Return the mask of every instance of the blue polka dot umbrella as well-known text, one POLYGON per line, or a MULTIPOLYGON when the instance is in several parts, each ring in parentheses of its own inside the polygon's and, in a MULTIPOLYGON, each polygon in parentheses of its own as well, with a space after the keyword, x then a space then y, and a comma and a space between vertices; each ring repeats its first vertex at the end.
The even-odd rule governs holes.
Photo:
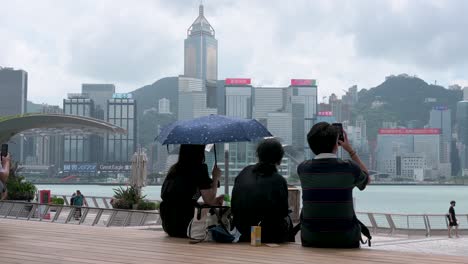
POLYGON ((258 140, 258 139, 266 137, 272 137, 272 134, 260 123, 256 120, 252 119, 246 119, 231 117, 220 115, 210 115, 190 120, 177 121, 163 128, 156 140, 164 145, 173 144, 198 144, 203 145, 215 143, 241 142, 258 140))

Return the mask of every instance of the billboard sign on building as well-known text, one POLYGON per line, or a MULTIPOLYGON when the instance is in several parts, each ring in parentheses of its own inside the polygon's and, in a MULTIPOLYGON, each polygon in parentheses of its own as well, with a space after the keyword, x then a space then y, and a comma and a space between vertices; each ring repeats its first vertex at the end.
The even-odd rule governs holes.
POLYGON ((316 80, 310 79, 291 79, 290 85, 293 86, 315 86, 316 84, 316 80))
POLYGON ((448 107, 446 106, 436 106, 432 108, 434 109, 432 110, 444 111, 448 110, 448 107))
POLYGON ((436 135, 440 134, 440 129, 438 128, 434 128, 414 129, 400 129, 386 128, 383 128, 379 129, 379 135, 436 135))
POLYGON ((114 93, 112 97, 114 99, 130 99, 132 98, 132 94, 130 93, 114 93))
POLYGON ((225 79, 225 84, 226 86, 233 85, 251 85, 251 79, 249 78, 229 78, 225 79))
POLYGON ((317 115, 320 116, 333 116, 333 112, 331 111, 319 111, 317 115))
POLYGON ((112 172, 124 172, 131 171, 132 165, 131 167, 131 163, 101 163, 103 164, 99 164, 99 171, 112 172))
POLYGON ((65 163, 63 169, 64 172, 81 173, 95 173, 97 170, 97 164, 95 163, 65 163))

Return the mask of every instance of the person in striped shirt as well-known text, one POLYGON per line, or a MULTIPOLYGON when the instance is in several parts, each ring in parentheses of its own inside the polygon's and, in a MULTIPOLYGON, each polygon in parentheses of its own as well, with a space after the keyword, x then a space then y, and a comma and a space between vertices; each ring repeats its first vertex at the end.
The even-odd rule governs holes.
POLYGON ((355 186, 362 191, 370 181, 367 169, 351 146, 344 131, 344 141, 338 140, 340 130, 324 121, 313 126, 307 136, 308 144, 315 155, 314 159, 305 161, 299 165, 297 170, 301 181, 303 206, 301 218, 301 238, 303 246, 312 247, 341 248, 355 248, 360 247, 361 231, 354 209, 352 192, 355 186), (349 153, 352 160, 344 160, 337 158, 338 147, 349 153))

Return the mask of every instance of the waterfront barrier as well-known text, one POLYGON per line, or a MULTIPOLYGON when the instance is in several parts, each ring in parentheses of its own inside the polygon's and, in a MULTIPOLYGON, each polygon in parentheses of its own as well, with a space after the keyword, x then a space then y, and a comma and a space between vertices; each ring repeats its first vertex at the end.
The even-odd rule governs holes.
POLYGON ((113 227, 125 227, 144 226, 161 225, 161 222, 158 211, 125 210, 105 208, 87 207, 78 207, 67 205, 61 205, 43 204, 18 201, 0 201, 0 218, 15 219, 31 221, 37 221, 57 223, 68 224, 96 226, 113 227))
MULTIPOLYGON (((448 219, 445 214, 401 214, 358 212, 356 214, 359 220, 367 226, 373 234, 399 235, 418 236, 438 236, 442 235, 447 236, 448 219)), ((459 222, 459 234, 468 235, 468 214, 456 215, 459 222)))
MULTIPOLYGON (((158 211, 123 210, 109 208, 110 201, 110 197, 86 197, 94 204, 87 203, 92 207, 76 207, 68 205, 59 205, 32 203, 19 201, 0 201, 0 218, 16 219, 32 221, 37 221, 68 224, 112 227, 119 226, 121 227, 161 225, 161 220, 158 211), (77 217, 81 212, 81 216, 77 217)), ((358 212, 356 214, 359 220, 368 227, 373 234, 384 235, 433 236, 447 236, 448 217, 444 214, 404 214, 382 213, 358 212)), ((459 223, 459 233, 462 235, 468 235, 468 214, 457 215, 459 223)))

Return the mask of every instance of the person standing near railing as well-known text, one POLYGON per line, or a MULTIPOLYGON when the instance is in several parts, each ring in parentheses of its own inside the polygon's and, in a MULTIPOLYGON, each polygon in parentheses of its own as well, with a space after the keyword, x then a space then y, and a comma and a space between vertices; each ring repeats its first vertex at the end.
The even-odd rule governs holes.
POLYGON ((1 200, 5 199, 7 195, 7 191, 6 187, 8 176, 9 178, 10 164, 10 156, 8 153, 6 156, 2 156, 1 158, 0 177, 0 200, 1 200))
POLYGON ((81 217, 81 208, 83 205, 88 206, 86 201, 80 190, 77 190, 76 192, 76 196, 74 197, 73 204, 76 208, 75 209, 75 220, 79 220, 81 217))
POLYGON ((452 238, 452 230, 453 226, 455 230, 455 234, 457 238, 459 237, 458 232, 458 220, 457 220, 454 207, 455 207, 456 203, 455 201, 451 201, 450 204, 449 212, 447 216, 449 221, 448 230, 448 237, 451 238, 452 238))

